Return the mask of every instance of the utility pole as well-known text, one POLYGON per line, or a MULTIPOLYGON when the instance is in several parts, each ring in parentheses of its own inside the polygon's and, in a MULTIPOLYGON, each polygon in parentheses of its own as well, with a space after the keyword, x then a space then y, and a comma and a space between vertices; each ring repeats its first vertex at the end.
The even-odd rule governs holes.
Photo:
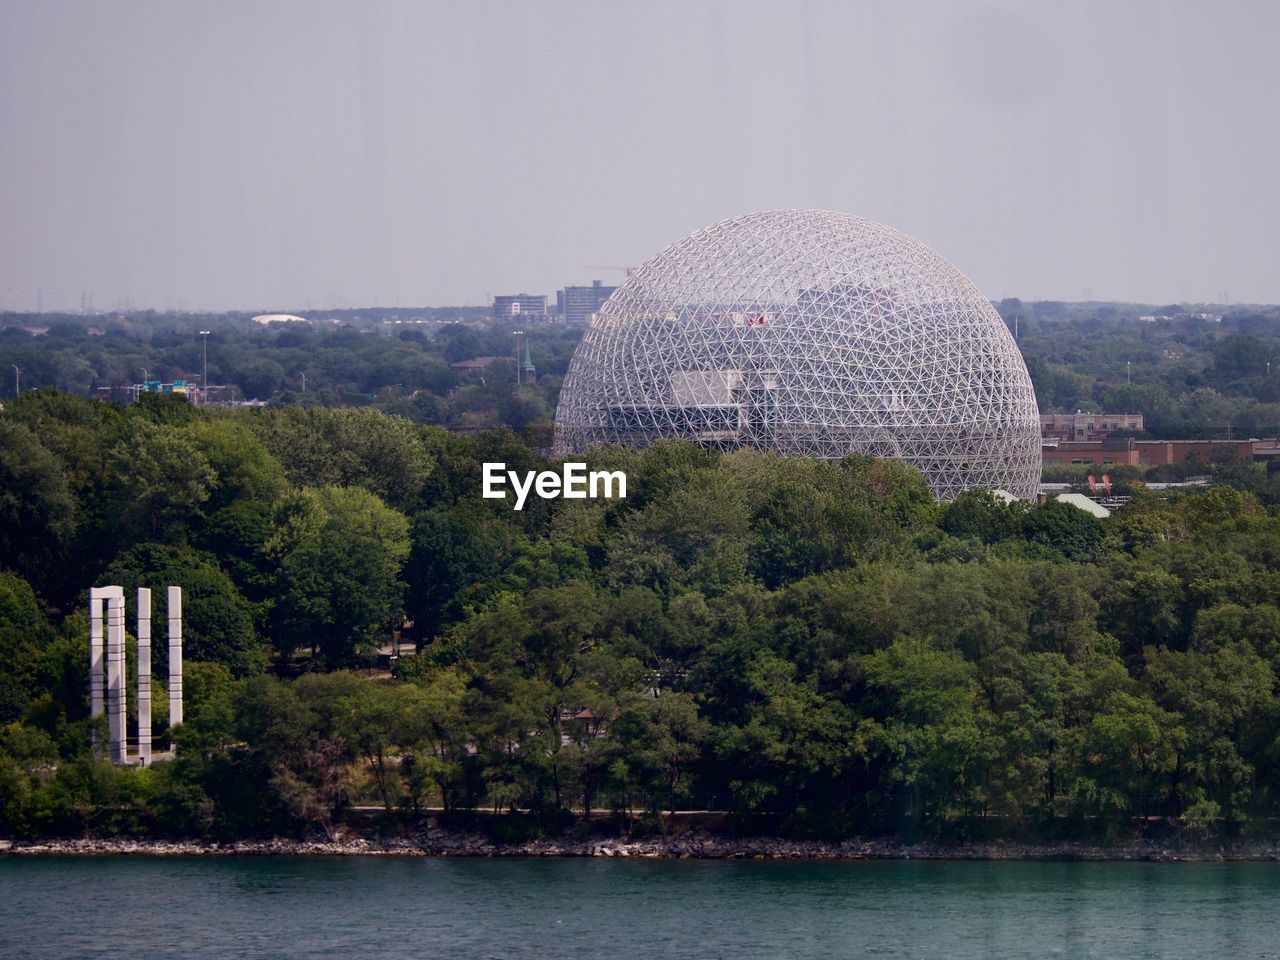
POLYGON ((207 337, 211 332, 208 330, 202 330, 198 332, 202 336, 203 356, 202 391, 202 403, 207 401, 208 397, 207 392, 208 387, 207 376, 207 337))

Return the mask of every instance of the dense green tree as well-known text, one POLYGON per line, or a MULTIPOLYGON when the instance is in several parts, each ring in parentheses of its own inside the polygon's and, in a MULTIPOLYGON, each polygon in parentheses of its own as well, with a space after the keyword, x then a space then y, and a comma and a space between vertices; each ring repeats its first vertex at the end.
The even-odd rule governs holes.
POLYGON ((270 545, 279 565, 273 622, 273 642, 286 657, 297 647, 307 647, 329 667, 355 664, 375 649, 380 639, 389 637, 403 611, 403 583, 398 579, 409 552, 409 524, 403 515, 385 505, 377 496, 359 487, 305 488, 287 507, 285 521, 270 545))
POLYGON ((1092 560, 1104 537, 1104 528, 1096 517, 1072 505, 1056 500, 1050 500, 1027 513, 1023 525, 1024 535, 1028 541, 1042 544, 1062 551, 1068 558, 1076 560, 1092 560))
POLYGON ((0 416, 0 566, 9 566, 35 578, 44 578, 65 554, 76 530, 78 510, 62 462, 46 448, 26 425, 0 416))
POLYGON ((956 799, 964 799, 964 781, 975 736, 973 669, 958 653, 942 651, 920 641, 901 640, 869 657, 865 663, 867 682, 877 704, 859 732, 858 740, 866 753, 884 757, 884 777, 891 792, 901 787, 908 791, 908 813, 913 816, 943 817, 956 799))
POLYGON ((108 462, 115 478, 112 494, 112 510, 122 532, 131 538, 145 537, 157 541, 182 543, 188 538, 190 529, 198 523, 215 479, 214 471, 195 440, 183 428, 165 424, 157 425, 142 417, 131 421, 129 432, 109 453, 108 462))
POLYGON ((654 807, 663 802, 668 810, 674 811, 688 771, 701 756, 711 733, 711 726, 700 717, 696 701, 686 693, 668 692, 656 697, 640 699, 621 713, 615 722, 617 738, 642 788, 650 797, 654 807))
POLYGON ((411 422, 366 409, 332 409, 292 406, 277 411, 259 412, 246 419, 276 460, 283 465, 288 478, 297 486, 358 485, 395 507, 407 508, 415 502, 431 468, 419 431, 411 422))
POLYGON ((1263 342, 1256 337, 1247 335, 1233 334, 1223 339, 1215 348, 1213 354, 1213 362, 1216 373, 1221 380, 1225 382, 1263 374, 1267 363, 1272 353, 1263 342))
POLYGON ((287 489, 285 473, 279 461, 273 457, 253 431, 243 422, 226 417, 210 418, 194 421, 185 431, 187 437, 197 446, 213 471, 213 477, 209 483, 210 495, 206 508, 211 513, 241 501, 275 502, 287 489))
POLYGON ((198 542, 199 547, 220 558, 222 566, 242 594, 256 606, 258 620, 262 621, 270 608, 276 576, 275 562, 269 545, 276 533, 277 510, 270 504, 256 500, 240 500, 218 510, 211 515, 203 526, 198 542))
POLYGON ((446 625, 458 619, 463 612, 460 602, 464 592, 487 582, 497 574, 513 551, 516 532, 506 525, 493 522, 490 516, 465 514, 461 511, 437 508, 420 512, 413 518, 411 550, 406 566, 407 602, 417 624, 417 636, 424 638, 432 638, 446 625))
POLYGON ((38 687, 37 680, 44 656, 52 634, 36 596, 30 585, 17 574, 0 569, 0 724, 20 719, 38 687))
POLYGON ((1177 763, 1175 744, 1182 736, 1177 716, 1162 709, 1149 697, 1136 693, 1117 690, 1108 695, 1086 725, 1081 749, 1083 754, 1081 772, 1073 784, 1072 798, 1082 809, 1103 819, 1130 815, 1149 817, 1163 784, 1177 763))
MULTIPOLYGON (((270 398, 280 387, 286 376, 284 368, 277 361, 267 358, 263 358, 251 362, 240 367, 235 374, 235 380, 246 397, 255 398, 270 398)), ((380 383, 388 382, 383 379, 380 383)))
POLYGON ((1179 815, 1198 802, 1207 800, 1228 819, 1241 820, 1248 809, 1256 770, 1245 758, 1261 754, 1256 722, 1274 722, 1276 704, 1273 693, 1276 681, 1272 668, 1244 641, 1235 641, 1207 652, 1154 649, 1146 651, 1146 681, 1159 704, 1181 720, 1179 736, 1172 739, 1175 756, 1169 776, 1173 812, 1179 815))
POLYGON ((0 833, 24 835, 36 828, 41 815, 41 808, 47 801, 47 795, 58 760, 58 752, 52 739, 44 732, 19 723, 0 724, 0 833))
POLYGON ((964 492, 944 507, 940 525, 951 536, 974 538, 989 544, 1021 535, 1030 507, 1023 501, 1006 501, 990 491, 979 489, 964 492))
POLYGON ((470 723, 463 704, 467 693, 466 680, 456 668, 450 667, 422 677, 408 686, 402 693, 391 731, 394 741, 406 748, 400 762, 408 801, 414 810, 419 810, 433 791, 446 811, 451 810, 457 803, 462 784, 465 759, 468 753, 470 723))
MULTIPOLYGON (((662 811, 696 805, 729 809, 735 828, 830 836, 886 831, 910 836, 1158 831, 1155 819, 1204 833, 1263 822, 1278 799, 1280 716, 1275 697, 1280 633, 1280 494, 1258 470, 1213 456, 1198 466, 1220 482, 1207 492, 1143 491, 1110 518, 1096 519, 1062 502, 1033 507, 975 491, 939 506, 916 470, 863 456, 827 463, 740 450, 725 455, 680 442, 589 452, 592 466, 627 471, 629 497, 617 501, 536 500, 523 510, 479 496, 481 464, 498 460, 521 472, 554 466, 512 431, 463 436, 398 420, 375 409, 220 412, 157 396, 129 410, 43 391, 24 396, 0 417, 27 456, 7 461, 37 507, 14 507, 0 582, 0 829, 19 834, 164 831, 224 838, 257 833, 335 833, 352 802, 396 810, 501 811, 503 836, 557 829, 581 809, 612 810, 634 830, 662 830, 662 811), (87 715, 85 586, 104 582, 185 589, 188 703, 176 760, 147 770, 117 769, 92 758, 87 715), (37 504, 60 501, 73 522, 42 566, 31 557, 33 530, 58 526, 37 504), (405 614, 418 621, 389 677, 369 657, 405 614), (271 647, 280 678, 264 676, 271 647)), ((392 351, 427 341, 280 330, 283 370, 308 370, 307 402, 317 399, 315 380, 407 373, 392 351)), ((1240 413, 1238 383, 1218 380, 1206 364, 1194 372, 1213 392, 1164 388, 1170 418, 1240 413)), ((512 388, 475 381, 453 412, 484 422, 512 388)), ((1036 318, 1029 304, 1025 336, 1051 340, 1070 308, 1036 318)), ((174 364, 191 355, 190 337, 173 337, 174 364)), ((235 372, 256 358, 230 352, 219 361, 235 372)), ((1188 326, 1206 351, 1221 338, 1188 326)))
MULTIPOLYGON (((267 664, 267 650, 256 633, 252 608, 212 556, 184 547, 173 547, 156 544, 142 544, 124 551, 102 575, 100 582, 123 585, 130 606, 139 586, 152 589, 153 622, 163 623, 166 586, 182 587, 184 658, 221 664, 237 676, 261 672, 267 664)), ((164 662, 163 644, 156 643, 155 662, 164 662)), ((160 637, 162 632, 153 629, 153 636, 160 637)))

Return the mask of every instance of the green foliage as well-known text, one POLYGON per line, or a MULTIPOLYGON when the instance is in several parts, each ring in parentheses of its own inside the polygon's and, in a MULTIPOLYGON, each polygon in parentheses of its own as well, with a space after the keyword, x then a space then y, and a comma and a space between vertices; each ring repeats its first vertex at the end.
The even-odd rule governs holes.
POLYGON ((1007 502, 988 490, 978 489, 964 492, 943 508, 940 526, 945 532, 954 537, 978 539, 986 543, 992 543, 1018 536, 1023 530, 1030 507, 1023 501, 1007 502))
POLYGON ((62 462, 42 444, 34 432, 22 423, 0 416, 0 565, 24 570, 36 577, 48 576, 51 567, 65 555, 76 528, 77 508, 62 462))
MULTIPOLYGON (((0 581, 0 829, 6 833, 165 832, 227 838, 259 833, 334 834, 351 804, 372 804, 392 815, 443 806, 453 818, 484 808, 503 817, 494 833, 517 838, 555 830, 581 811, 608 811, 625 830, 658 833, 672 808, 727 809, 735 826, 803 836, 1111 833, 1142 828, 1157 817, 1197 835, 1272 816, 1278 801, 1280 714, 1275 679, 1280 666, 1280 523, 1267 480, 1226 462, 1214 466, 1231 484, 1193 493, 1137 492, 1112 518, 1100 520, 1058 501, 1034 507, 975 490, 940 506, 911 467, 856 456, 834 464, 668 442, 646 449, 590 452, 591 466, 627 471, 630 497, 613 501, 538 501, 522 511, 480 497, 480 464, 501 459, 519 471, 552 466, 511 431, 460 436, 367 409, 210 412, 156 399, 128 412, 46 391, 25 396, 2 415, 8 525, 0 581), (184 587, 187 709, 175 762, 118 770, 91 757, 87 714, 85 586, 184 587), (388 674, 372 655, 400 630, 400 654, 388 674)), ((471 348, 459 331, 450 348, 471 348)))
POLYGON ((1079 409, 1144 414, 1146 435, 1160 439, 1219 439, 1280 434, 1280 381, 1272 377, 1277 353, 1276 308, 1260 313, 1230 311, 1216 324, 1196 316, 1203 308, 1170 306, 1154 308, 1122 303, 1100 307, 1089 304, 1021 304, 1005 312, 1005 317, 1020 316, 1020 342, 1042 411, 1071 412, 1079 409), (1165 316, 1153 322, 1140 322, 1141 315, 1165 316))
POLYGON ((51 635, 45 616, 30 585, 18 575, 0 569, 0 724, 20 719, 30 702, 32 691, 38 689, 36 682, 51 635))
POLYGON ((1091 560, 1103 540, 1105 531, 1099 519, 1075 506, 1055 500, 1050 500, 1029 512, 1024 519, 1024 535, 1028 541, 1042 544, 1059 550, 1071 560, 1091 560))
POLYGON ((275 646, 287 656, 297 647, 308 647, 331 668, 354 664, 368 654, 402 614, 403 585, 398 576, 409 553, 409 524, 403 515, 385 505, 376 495, 358 487, 304 488, 285 508, 286 519, 268 547, 279 562, 273 619, 275 646))
POLYGON ((129 431, 108 453, 108 467, 115 479, 110 505, 125 535, 131 538, 176 543, 185 542, 202 515, 202 505, 210 498, 210 489, 216 475, 194 437, 181 427, 165 424, 157 425, 142 417, 132 419, 129 431))
POLYGON ((237 676, 260 672, 266 665, 266 650, 257 637, 251 608, 213 557, 184 547, 169 547, 156 544, 141 544, 122 553, 103 575, 102 582, 120 584, 131 597, 139 586, 153 589, 153 617, 160 617, 165 601, 163 588, 173 584, 183 590, 183 641, 185 658, 221 664, 237 676))
POLYGON ((405 507, 414 503, 429 473, 430 463, 418 431, 410 421, 387 416, 370 409, 331 409, 291 406, 280 410, 257 413, 246 421, 297 486, 358 485, 394 506, 405 507))
POLYGON ((251 501, 274 503, 287 491, 287 483, 283 467, 245 423, 234 419, 214 417, 192 421, 185 433, 208 461, 213 471, 207 508, 211 513, 238 502, 251 501))

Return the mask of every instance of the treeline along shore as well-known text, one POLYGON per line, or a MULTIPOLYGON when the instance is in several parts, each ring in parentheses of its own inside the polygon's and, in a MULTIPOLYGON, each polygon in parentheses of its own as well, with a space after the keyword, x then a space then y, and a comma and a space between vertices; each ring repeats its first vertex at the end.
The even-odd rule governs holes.
MULTIPOLYGON (((1062 502, 1009 504, 982 490, 939 505, 915 469, 859 456, 835 464, 663 442, 643 452, 604 448, 587 456, 591 468, 626 472, 626 499, 490 500, 481 497, 483 463, 536 472, 555 468, 509 431, 463 436, 370 409, 202 409, 158 394, 126 407, 42 389, 0 410, 0 832, 15 848, 50 837, 182 838, 193 843, 339 841, 352 810, 375 806, 390 824, 438 807, 445 837, 488 810, 482 847, 560 849, 591 814, 605 817, 616 844, 692 844, 670 825, 670 811, 723 810, 715 843, 843 844, 1094 843, 1264 843, 1280 797, 1280 521, 1270 485, 1238 469, 1196 493, 1150 492, 1135 483, 1132 502, 1103 520, 1062 502), (88 710, 86 590, 97 584, 184 588, 186 722, 153 730, 158 747, 176 744, 176 757, 145 768, 112 765, 94 755, 88 710)), ((153 713, 164 718, 164 654, 156 652, 153 713)), ((411 831, 360 831, 368 843, 414 843, 411 831)))

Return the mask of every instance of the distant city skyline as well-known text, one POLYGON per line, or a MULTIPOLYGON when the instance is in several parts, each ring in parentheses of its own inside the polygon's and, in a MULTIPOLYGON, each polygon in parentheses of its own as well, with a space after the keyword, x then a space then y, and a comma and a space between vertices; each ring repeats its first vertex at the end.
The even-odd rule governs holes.
POLYGON ((866 216, 917 238, 950 260, 990 298, 1213 303, 1280 303, 1276 231, 1280 213, 1274 158, 1280 150, 1280 77, 1272 67, 1280 4, 1264 2, 1052 5, 1004 2, 701 2, 468 4, 307 0, 167 3, 7 0, 0 20, 0 310, 131 309, 248 310, 488 304, 496 294, 545 294, 598 279, 609 285, 690 231, 747 212, 802 206, 866 216))

